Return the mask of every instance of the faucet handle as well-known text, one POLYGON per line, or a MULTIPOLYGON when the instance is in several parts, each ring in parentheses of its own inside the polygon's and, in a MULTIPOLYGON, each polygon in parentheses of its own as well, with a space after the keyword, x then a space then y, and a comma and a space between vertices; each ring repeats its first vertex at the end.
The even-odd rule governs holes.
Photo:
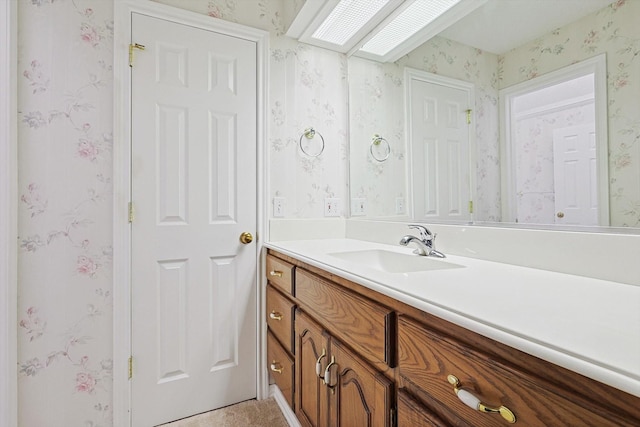
POLYGON ((427 228, 421 225, 416 224, 412 224, 408 226, 408 227, 412 229, 416 229, 419 231, 421 239, 424 241, 429 241, 434 239, 435 237, 427 228))

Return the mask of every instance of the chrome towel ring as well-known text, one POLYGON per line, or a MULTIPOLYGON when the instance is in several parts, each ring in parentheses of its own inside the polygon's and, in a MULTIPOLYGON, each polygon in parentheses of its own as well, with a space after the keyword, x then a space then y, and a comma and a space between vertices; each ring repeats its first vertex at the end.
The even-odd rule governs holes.
POLYGON ((375 161, 382 162, 386 161, 389 157, 391 150, 389 142, 384 138, 377 134, 375 134, 372 139, 370 147, 370 152, 375 161))
POLYGON ((312 127, 304 130, 303 134, 300 137, 299 142, 299 146, 302 152, 306 155, 310 157, 317 157, 323 153, 325 146, 325 142, 323 136, 312 127), (306 150, 303 145, 303 138, 310 140, 314 139, 316 135, 319 137, 320 144, 320 148, 318 152, 312 155, 309 151, 309 145, 306 150))

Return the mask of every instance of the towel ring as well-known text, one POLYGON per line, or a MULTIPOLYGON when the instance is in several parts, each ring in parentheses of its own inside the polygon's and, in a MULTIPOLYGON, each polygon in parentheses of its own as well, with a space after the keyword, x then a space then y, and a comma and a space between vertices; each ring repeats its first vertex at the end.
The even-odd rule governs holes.
POLYGON ((323 153, 325 147, 325 143, 324 139, 321 134, 311 127, 306 129, 300 137, 299 142, 299 147, 303 153, 310 157, 317 157, 323 153), (310 140, 314 138, 316 135, 320 137, 321 147, 317 154, 310 154, 303 146, 303 137, 310 140))
POLYGON ((370 147, 370 152, 372 156, 375 160, 379 162, 383 162, 387 160, 391 152, 390 145, 386 139, 377 134, 375 134, 372 139, 370 147), (382 154, 380 153, 376 154, 374 151, 378 151, 380 147, 385 147, 382 154), (378 147, 378 149, 374 150, 374 147, 378 147))

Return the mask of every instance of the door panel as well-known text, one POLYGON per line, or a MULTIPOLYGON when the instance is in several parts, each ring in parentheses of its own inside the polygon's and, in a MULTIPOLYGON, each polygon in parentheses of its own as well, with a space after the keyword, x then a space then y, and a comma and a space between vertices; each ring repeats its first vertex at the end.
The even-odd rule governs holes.
POLYGON ((409 138, 411 150, 412 166, 411 178, 413 182, 413 219, 418 220, 442 219, 447 220, 470 220, 470 213, 467 207, 471 198, 469 152, 470 140, 469 127, 465 119, 470 97, 469 91, 411 77, 408 82, 411 86, 409 138))
POLYGON ((132 383, 132 425, 149 427, 256 397, 256 244, 241 245, 239 235, 245 231, 256 233, 256 43, 245 40, 134 13, 132 17, 132 42, 144 45, 145 51, 136 51, 132 72, 132 202, 136 213, 132 226, 132 353, 134 364, 132 383))
POLYGON ((595 125, 592 123, 556 129, 553 134, 554 163, 555 222, 559 224, 586 225, 598 225, 598 204, 595 132, 595 125))

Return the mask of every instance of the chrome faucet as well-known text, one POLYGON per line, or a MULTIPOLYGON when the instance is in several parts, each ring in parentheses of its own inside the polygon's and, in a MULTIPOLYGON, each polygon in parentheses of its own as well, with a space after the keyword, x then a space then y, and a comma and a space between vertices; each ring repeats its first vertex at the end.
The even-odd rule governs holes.
POLYGON ((410 243, 416 243, 417 249, 413 252, 421 256, 433 256, 441 258, 445 258, 445 255, 435 249, 435 239, 437 234, 432 234, 425 226, 413 224, 408 226, 409 228, 419 230, 420 238, 412 235, 406 235, 402 237, 399 243, 401 245, 406 246, 410 243))

